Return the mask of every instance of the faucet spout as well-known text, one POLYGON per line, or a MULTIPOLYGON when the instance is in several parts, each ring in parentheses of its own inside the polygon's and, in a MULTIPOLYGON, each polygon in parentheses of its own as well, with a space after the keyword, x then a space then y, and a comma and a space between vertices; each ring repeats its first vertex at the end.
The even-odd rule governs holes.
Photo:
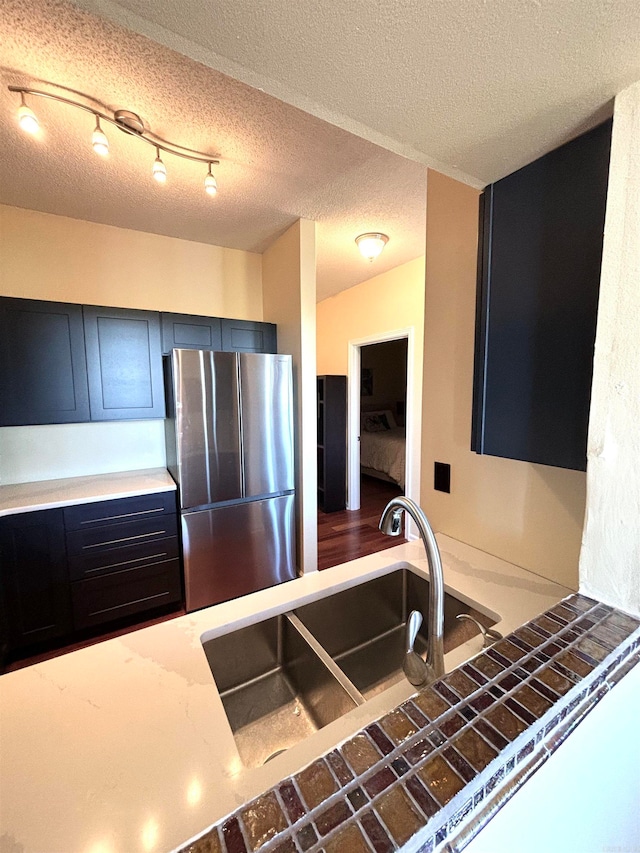
POLYGON ((398 496, 390 501, 384 509, 379 524, 379 529, 386 534, 396 536, 400 534, 402 511, 408 513, 417 525, 426 553, 430 574, 427 632, 428 638, 426 660, 428 675, 424 682, 436 680, 444 674, 444 657, 443 642, 444 620, 444 582, 442 564, 439 549, 432 529, 422 509, 412 500, 404 496, 398 496))

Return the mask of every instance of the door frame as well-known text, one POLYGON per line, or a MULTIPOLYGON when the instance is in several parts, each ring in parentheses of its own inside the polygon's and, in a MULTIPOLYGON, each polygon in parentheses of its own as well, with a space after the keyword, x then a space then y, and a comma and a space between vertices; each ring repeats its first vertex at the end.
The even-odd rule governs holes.
POLYGON ((420 380, 414 369, 415 349, 415 328, 411 326, 348 341, 348 419, 347 510, 360 509, 360 419, 361 347, 401 339, 407 339, 407 377, 405 422, 406 426, 405 490, 405 495, 419 502, 420 480, 420 437, 421 413, 419 403, 422 395, 416 394, 415 383, 420 380))

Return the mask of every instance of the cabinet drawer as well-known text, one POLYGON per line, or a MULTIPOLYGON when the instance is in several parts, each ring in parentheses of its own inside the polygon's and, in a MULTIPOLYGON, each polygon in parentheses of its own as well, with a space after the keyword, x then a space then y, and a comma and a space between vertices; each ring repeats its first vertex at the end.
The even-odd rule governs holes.
POLYGON ((156 565, 128 569, 96 578, 73 582, 72 587, 73 626, 77 629, 87 628, 112 621, 133 614, 180 602, 182 595, 179 562, 176 558, 156 565))
MULTIPOLYGON (((144 539, 133 542, 125 542, 115 547, 107 547, 103 542, 103 547, 97 546, 92 550, 74 554, 70 553, 68 559, 70 580, 79 580, 91 578, 126 569, 152 565, 179 557, 178 537, 174 535, 169 537, 144 539)), ((83 532, 77 532, 68 536, 82 536, 83 532)))
POLYGON ((175 515, 166 515, 159 517, 120 523, 82 530, 69 531, 66 535, 67 555, 70 562, 77 558, 88 558, 93 559, 100 555, 110 558, 111 554, 133 546, 150 543, 154 541, 177 535, 177 523, 175 515))
POLYGON ((79 530, 113 524, 117 522, 127 522, 176 513, 176 491, 169 491, 126 498, 89 503, 66 507, 64 511, 64 518, 66 531, 79 530))

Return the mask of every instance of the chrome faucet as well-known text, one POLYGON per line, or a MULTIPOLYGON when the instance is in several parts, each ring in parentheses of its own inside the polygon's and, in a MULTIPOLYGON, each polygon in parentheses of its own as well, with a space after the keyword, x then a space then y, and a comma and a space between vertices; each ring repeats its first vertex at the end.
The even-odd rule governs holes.
POLYGON ((419 686, 435 680, 444 674, 443 632, 444 624, 444 582, 442 564, 439 550, 434 534, 422 509, 412 500, 404 496, 398 496, 390 501, 384 509, 379 524, 379 529, 387 535, 398 536, 401 531, 402 511, 408 513, 417 525, 426 553, 430 573, 428 620, 427 628, 428 636, 426 660, 422 681, 414 682, 413 677, 420 678, 415 658, 419 656, 413 650, 413 643, 408 643, 404 669, 412 684, 419 686))

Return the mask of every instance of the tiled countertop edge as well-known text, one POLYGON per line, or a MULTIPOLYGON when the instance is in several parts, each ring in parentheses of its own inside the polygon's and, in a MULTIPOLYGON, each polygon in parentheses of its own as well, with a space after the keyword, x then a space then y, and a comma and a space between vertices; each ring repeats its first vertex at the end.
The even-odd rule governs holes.
POLYGON ((321 758, 240 809, 179 850, 189 853, 366 853, 461 851, 615 684, 640 658, 640 621, 581 595, 572 595, 422 691, 321 758))
MULTIPOLYGON (((560 715, 563 724, 555 723, 555 716, 550 724, 539 730, 536 735, 536 749, 528 761, 524 761, 517 771, 505 775, 504 783, 471 818, 454 834, 449 836, 447 844, 441 849, 447 853, 456 853, 463 850, 520 788, 546 761, 566 739, 575 728, 610 690, 617 683, 640 661, 640 651, 636 650, 632 653, 632 647, 628 646, 616 660, 613 670, 603 683, 592 684, 590 689, 579 694, 579 705, 571 712, 569 706, 564 709, 565 715, 560 715), (553 734, 545 738, 554 729, 553 734)), ((574 705, 575 699, 569 704, 574 705)))

